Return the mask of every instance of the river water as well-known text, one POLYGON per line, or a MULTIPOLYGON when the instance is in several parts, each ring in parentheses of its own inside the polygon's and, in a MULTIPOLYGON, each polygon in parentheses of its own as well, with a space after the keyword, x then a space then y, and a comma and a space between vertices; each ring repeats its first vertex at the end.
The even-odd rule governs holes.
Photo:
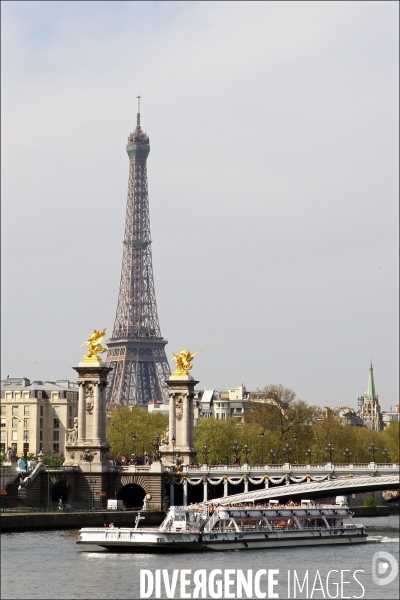
MULTIPOLYGON (((195 584, 194 571, 205 569, 209 587, 198 588, 198 598, 226 598, 225 591, 235 599, 240 589, 243 597, 272 597, 273 592, 280 598, 362 598, 391 599, 398 598, 399 574, 390 582, 382 584, 390 579, 399 562, 399 516, 385 517, 355 519, 367 527, 369 538, 368 544, 301 548, 281 548, 268 550, 228 551, 216 553, 155 554, 92 552, 84 551, 75 543, 79 535, 77 530, 48 531, 17 533, 5 533, 1 535, 1 599, 136 599, 151 591, 146 587, 140 588, 140 571, 146 569, 154 575, 157 569, 167 570, 167 584, 172 582, 174 568, 191 570, 190 574, 179 573, 175 594, 167 596, 161 573, 160 598, 181 598, 180 582, 186 578, 190 583, 182 590, 189 597, 194 597, 195 584), (254 593, 250 596, 247 587, 236 588, 239 570, 253 583, 254 593), (224 579, 226 569, 231 569, 232 586, 218 588, 218 581, 224 579), (373 556, 378 552, 390 553, 377 557, 375 583, 372 577, 373 556), (212 586, 208 577, 214 569, 222 569, 223 575, 217 573, 212 586), (259 570, 266 570, 259 577, 259 588, 255 586, 255 576, 259 570), (268 579, 278 582, 268 590, 268 579), (280 573, 268 573, 273 569, 280 573)), ((157 597, 154 589, 149 598, 157 597)))

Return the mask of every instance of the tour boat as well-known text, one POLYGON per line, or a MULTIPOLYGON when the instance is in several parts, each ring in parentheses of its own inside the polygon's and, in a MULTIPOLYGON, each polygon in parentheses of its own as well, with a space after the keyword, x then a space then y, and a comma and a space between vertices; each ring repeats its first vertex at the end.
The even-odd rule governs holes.
POLYGON ((276 501, 271 500, 268 504, 258 505, 253 503, 218 506, 202 504, 186 506, 172 506, 162 524, 157 528, 139 528, 140 520, 145 518, 138 513, 134 528, 125 527, 81 528, 77 544, 84 546, 95 546, 116 551, 158 552, 209 551, 270 548, 292 546, 347 544, 367 542, 367 535, 363 526, 355 523, 349 508, 345 506, 327 505, 316 505, 308 501, 303 501, 297 505, 281 505, 276 501))

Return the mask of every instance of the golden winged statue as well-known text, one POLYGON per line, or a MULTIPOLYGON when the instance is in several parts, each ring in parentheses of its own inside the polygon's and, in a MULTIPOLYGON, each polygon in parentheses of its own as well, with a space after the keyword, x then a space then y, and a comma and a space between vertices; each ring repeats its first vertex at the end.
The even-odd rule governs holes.
POLYGON ((189 350, 185 349, 178 354, 173 353, 173 359, 176 363, 177 368, 173 375, 183 376, 188 375, 193 366, 191 362, 196 354, 197 355, 200 351, 197 351, 191 354, 189 350))
POLYGON ((84 356, 84 362, 100 362, 102 358, 98 355, 101 353, 107 352, 107 349, 101 346, 101 342, 104 338, 106 329, 99 331, 95 329, 92 333, 87 341, 81 344, 81 346, 86 345, 88 349, 87 355, 84 356))

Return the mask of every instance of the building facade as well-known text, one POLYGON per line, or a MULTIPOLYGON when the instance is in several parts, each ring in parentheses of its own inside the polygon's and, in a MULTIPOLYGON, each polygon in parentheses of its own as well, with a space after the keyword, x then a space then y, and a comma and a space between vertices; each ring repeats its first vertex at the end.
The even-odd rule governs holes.
POLYGON ((27 378, 8 378, 1 381, 1 406, 0 451, 5 452, 8 447, 14 448, 17 455, 22 455, 25 450, 29 453, 37 454, 41 451, 46 455, 59 456, 64 455, 67 429, 72 429, 74 425, 74 419, 77 415, 78 399, 78 387, 76 383, 65 380, 58 380, 54 382, 44 381, 31 381, 27 378))

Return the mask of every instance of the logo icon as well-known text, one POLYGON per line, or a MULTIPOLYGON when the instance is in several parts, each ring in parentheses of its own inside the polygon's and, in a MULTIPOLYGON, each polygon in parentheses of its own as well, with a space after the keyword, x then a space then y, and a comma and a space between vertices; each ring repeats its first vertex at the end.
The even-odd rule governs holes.
POLYGON ((393 581, 396 577, 398 573, 398 565, 396 560, 394 556, 387 552, 381 551, 374 553, 372 561, 372 577, 375 584, 380 585, 387 585, 393 581), (388 571, 390 565, 391 569, 388 573, 388 571))

